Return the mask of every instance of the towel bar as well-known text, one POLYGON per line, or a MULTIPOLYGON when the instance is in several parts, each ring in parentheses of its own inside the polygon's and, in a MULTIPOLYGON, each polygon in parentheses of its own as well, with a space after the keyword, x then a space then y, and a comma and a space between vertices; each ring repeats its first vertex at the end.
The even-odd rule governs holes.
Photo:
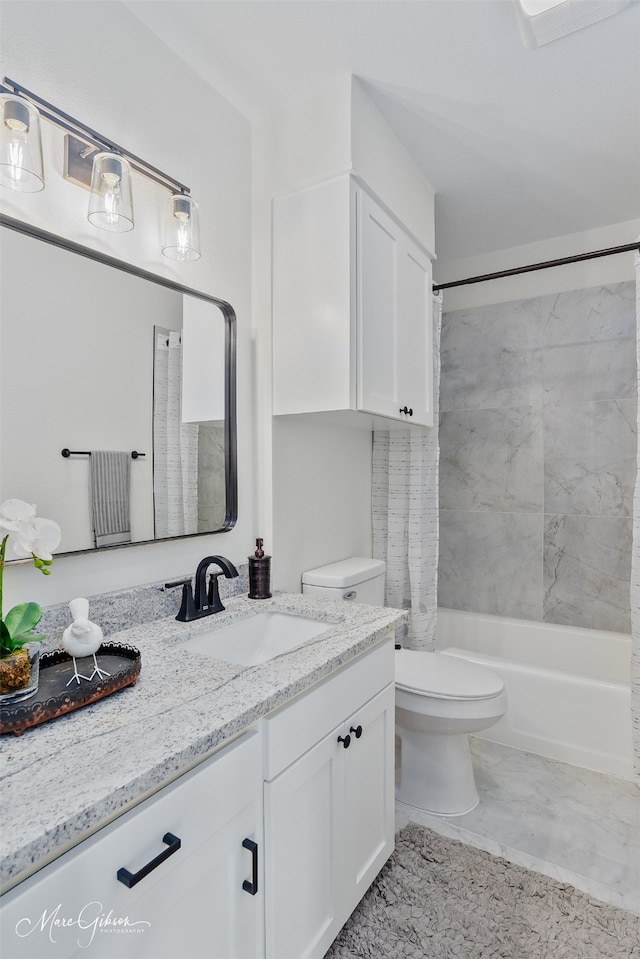
MULTIPOLYGON (((90 456, 92 451, 75 451, 65 448, 61 450, 61 454, 65 459, 73 455, 85 455, 90 456)), ((147 454, 133 450, 131 453, 131 458, 136 459, 144 456, 147 454)))

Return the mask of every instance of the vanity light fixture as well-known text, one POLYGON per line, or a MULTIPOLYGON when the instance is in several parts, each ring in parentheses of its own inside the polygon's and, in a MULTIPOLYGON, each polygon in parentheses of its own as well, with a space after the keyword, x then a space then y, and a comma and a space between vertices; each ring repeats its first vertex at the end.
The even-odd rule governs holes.
POLYGON ((198 205, 191 196, 187 187, 5 76, 0 87, 0 183, 22 192, 35 192, 44 188, 44 177, 39 124, 39 117, 45 118, 65 133, 63 175, 66 180, 90 191, 87 219, 96 227, 113 232, 126 232, 134 228, 132 172, 142 175, 169 192, 161 253, 177 261, 193 261, 200 257, 198 205))
POLYGON ((183 194, 174 194, 169 197, 165 220, 162 253, 169 258, 181 261, 195 260, 200 257, 199 221, 198 203, 191 197, 183 194))
POLYGON ((131 182, 131 166, 125 158, 114 153, 100 152, 93 157, 91 192, 89 202, 88 219, 96 227, 114 232, 125 232, 134 228, 133 206, 131 182))
POLYGON ((0 182, 14 190, 22 192, 37 192, 43 190, 45 185, 44 176, 39 117, 38 109, 24 99, 3 90, 0 94, 0 182))

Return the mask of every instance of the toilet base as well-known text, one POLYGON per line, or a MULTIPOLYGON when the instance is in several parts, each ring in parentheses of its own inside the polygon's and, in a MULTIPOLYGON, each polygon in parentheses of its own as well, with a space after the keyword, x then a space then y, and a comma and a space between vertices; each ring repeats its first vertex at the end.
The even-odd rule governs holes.
POLYGON ((468 735, 426 733, 407 729, 396 725, 396 732, 400 738, 400 759, 399 782, 396 789, 396 800, 431 813, 443 816, 458 816, 469 812, 480 802, 476 787, 469 744, 468 735))

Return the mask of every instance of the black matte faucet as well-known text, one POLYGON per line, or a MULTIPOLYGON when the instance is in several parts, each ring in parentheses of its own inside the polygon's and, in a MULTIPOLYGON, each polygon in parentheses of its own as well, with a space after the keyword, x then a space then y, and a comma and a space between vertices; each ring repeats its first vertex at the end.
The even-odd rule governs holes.
POLYGON ((239 575, 237 569, 229 560, 222 556, 212 555, 202 559, 198 565, 195 576, 195 598, 193 593, 191 580, 178 583, 165 584, 168 586, 183 585, 183 590, 181 607, 176 617, 177 621, 188 622, 225 610, 219 596, 218 577, 223 574, 227 578, 233 578, 239 575), (206 576, 209 566, 214 564, 220 567, 220 571, 210 574, 208 591, 206 585, 206 576))

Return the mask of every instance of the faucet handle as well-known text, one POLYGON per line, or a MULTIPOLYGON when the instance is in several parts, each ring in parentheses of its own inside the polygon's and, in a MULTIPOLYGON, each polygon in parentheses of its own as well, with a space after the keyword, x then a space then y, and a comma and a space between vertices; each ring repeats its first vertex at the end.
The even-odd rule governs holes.
POLYGON ((198 617, 197 616, 193 595, 193 589, 191 579, 174 582, 164 584, 166 589, 182 585, 183 589, 180 609, 175 619, 182 622, 189 622, 198 617))
POLYGON ((207 595, 207 602, 208 612, 213 613, 223 611, 224 607, 220 599, 218 579, 224 572, 220 570, 210 574, 207 595))

